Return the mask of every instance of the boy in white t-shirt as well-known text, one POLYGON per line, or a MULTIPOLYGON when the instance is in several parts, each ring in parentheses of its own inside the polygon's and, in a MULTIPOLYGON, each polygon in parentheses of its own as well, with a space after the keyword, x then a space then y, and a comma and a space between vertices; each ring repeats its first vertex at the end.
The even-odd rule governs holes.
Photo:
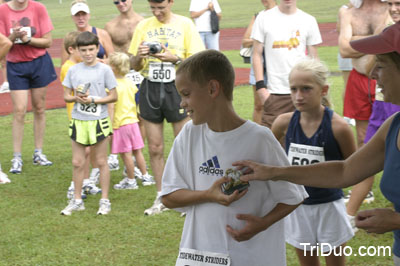
POLYGON ((284 224, 280 220, 295 209, 307 196, 304 187, 285 182, 252 182, 247 189, 227 195, 222 192, 221 185, 230 180, 225 176, 232 171, 232 163, 237 160, 246 158, 275 165, 289 165, 288 161, 282 148, 269 129, 240 118, 233 109, 232 98, 235 75, 232 65, 222 53, 214 50, 208 50, 198 53, 183 62, 177 71, 176 84, 182 99, 181 104, 193 120, 186 124, 175 140, 167 161, 162 180, 162 203, 169 208, 174 208, 187 214, 183 230, 179 253, 176 265, 191 265, 195 262, 201 262, 205 265, 218 262, 222 265, 264 265, 267 260, 272 265, 286 265, 285 253, 284 224))

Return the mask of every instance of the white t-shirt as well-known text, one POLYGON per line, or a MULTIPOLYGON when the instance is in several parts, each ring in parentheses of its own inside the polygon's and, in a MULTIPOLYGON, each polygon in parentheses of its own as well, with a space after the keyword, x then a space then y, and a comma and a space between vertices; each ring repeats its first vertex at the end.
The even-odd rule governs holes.
POLYGON ((288 76, 292 68, 298 61, 306 56, 306 45, 316 45, 322 42, 322 40, 316 19, 312 16, 298 9, 294 14, 288 15, 281 12, 277 6, 269 10, 259 13, 255 21, 252 32, 251 38, 256 40, 264 44, 268 82, 268 88, 271 93, 278 94, 290 94, 288 76))
MULTIPOLYGON (((281 181, 251 181, 249 190, 245 196, 227 207, 216 203, 204 203, 177 209, 186 213, 180 248, 186 248, 229 255, 232 261, 232 265, 265 265, 266 260, 271 265, 286 265, 285 252, 284 225, 283 220, 276 223, 266 230, 258 234, 248 241, 240 242, 235 241, 226 231, 226 225, 230 225, 235 229, 239 229, 245 226, 244 222, 236 218, 236 214, 251 214, 261 217, 266 215, 279 203, 294 205, 300 203, 308 196, 303 186, 281 181)), ((189 121, 177 137, 168 158, 162 179, 162 196, 180 189, 199 190, 206 190, 218 179, 222 177, 227 169, 231 168, 234 161, 245 159, 253 160, 272 165, 290 165, 284 151, 269 129, 248 121, 238 128, 228 132, 212 132, 206 124, 194 125, 189 121)))
MULTIPOLYGON (((221 13, 221 9, 217 0, 191 0, 189 11, 192 12, 197 12, 202 10, 208 7, 209 2, 212 2, 214 6, 214 11, 215 9, 216 13, 221 13)), ((208 10, 205 12, 200 16, 194 19, 194 22, 198 31, 201 32, 211 32, 210 17, 211 10, 208 10)))

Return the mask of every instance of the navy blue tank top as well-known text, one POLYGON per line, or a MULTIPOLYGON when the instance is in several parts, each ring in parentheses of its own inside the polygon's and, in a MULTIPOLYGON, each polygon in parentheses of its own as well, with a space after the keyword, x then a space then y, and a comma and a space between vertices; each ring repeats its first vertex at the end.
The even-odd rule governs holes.
MULTIPOLYGON (((289 156, 291 165, 303 165, 333 160, 344 160, 339 146, 333 135, 331 123, 333 112, 330 108, 325 107, 323 118, 319 127, 312 137, 308 138, 303 131, 300 124, 300 113, 297 109, 293 115, 289 124, 285 140, 285 147, 287 155, 292 154, 294 156, 289 156)), ((341 189, 331 188, 320 188, 305 186, 305 188, 309 196, 303 203, 307 205, 318 204, 330 202, 337 200, 343 197, 343 193, 341 189)), ((322 175, 321 178, 325 178, 322 175)))
MULTIPOLYGON (((105 50, 103 46, 102 46, 100 42, 99 47, 99 51, 97 55, 98 58, 103 59, 105 55, 105 50)), ((93 32, 96 36, 97 35, 97 31, 95 27, 92 27, 92 34, 93 32)))
MULTIPOLYGON (((395 116, 390 126, 390 128, 386 137, 385 150, 385 157, 383 173, 380 184, 380 188, 382 192, 386 199, 393 203, 395 208, 396 212, 400 213, 400 151, 397 145, 397 140, 400 130, 400 112, 395 115, 395 116)), ((400 257, 400 230, 394 230, 394 240, 393 252, 396 256, 400 257)))

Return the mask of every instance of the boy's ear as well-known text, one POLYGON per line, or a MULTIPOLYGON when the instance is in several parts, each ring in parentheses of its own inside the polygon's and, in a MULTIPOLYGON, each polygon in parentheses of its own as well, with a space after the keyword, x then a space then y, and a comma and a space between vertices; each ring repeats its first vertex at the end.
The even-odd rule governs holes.
POLYGON ((74 49, 71 45, 69 48, 68 46, 68 53, 71 54, 75 51, 75 47, 74 49))
POLYGON ((209 83, 209 92, 210 96, 214 98, 215 97, 219 95, 220 91, 220 85, 218 81, 214 80, 210 80, 209 83))

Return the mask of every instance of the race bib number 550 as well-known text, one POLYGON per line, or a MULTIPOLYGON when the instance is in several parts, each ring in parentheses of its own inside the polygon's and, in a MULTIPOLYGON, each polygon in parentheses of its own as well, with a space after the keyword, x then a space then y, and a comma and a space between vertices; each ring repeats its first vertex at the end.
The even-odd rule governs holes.
POLYGON ((172 63, 168 62, 167 63, 151 62, 149 66, 149 68, 148 79, 153 82, 157 82, 161 83, 162 82, 166 83, 169 82, 173 82, 175 79, 176 74, 175 71, 175 67, 172 63))

